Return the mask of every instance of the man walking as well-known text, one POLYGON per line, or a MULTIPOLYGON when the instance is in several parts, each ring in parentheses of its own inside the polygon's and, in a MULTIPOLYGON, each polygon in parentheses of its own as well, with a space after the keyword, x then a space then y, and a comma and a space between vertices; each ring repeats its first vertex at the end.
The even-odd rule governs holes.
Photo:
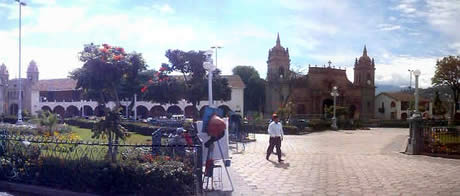
POLYGON ((269 156, 273 151, 273 149, 276 145, 276 150, 278 157, 278 162, 280 162, 285 161, 281 159, 281 142, 283 139, 284 134, 283 131, 281 123, 278 118, 277 114, 276 113, 272 115, 272 119, 273 121, 269 124, 268 129, 268 134, 270 135, 269 144, 267 151, 266 159, 269 160, 269 156))

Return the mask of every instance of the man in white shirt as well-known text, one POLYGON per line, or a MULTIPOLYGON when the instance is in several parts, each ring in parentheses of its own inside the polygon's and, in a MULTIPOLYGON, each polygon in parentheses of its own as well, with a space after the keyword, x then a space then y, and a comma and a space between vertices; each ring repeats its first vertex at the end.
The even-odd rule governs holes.
POLYGON ((267 151, 266 159, 269 160, 269 155, 273 152, 273 148, 276 146, 277 153, 278 157, 278 162, 280 162, 285 161, 281 159, 281 142, 283 139, 284 134, 283 131, 281 122, 279 122, 279 119, 276 113, 272 115, 272 117, 273 121, 269 124, 268 129, 268 133, 270 136, 269 145, 267 151))

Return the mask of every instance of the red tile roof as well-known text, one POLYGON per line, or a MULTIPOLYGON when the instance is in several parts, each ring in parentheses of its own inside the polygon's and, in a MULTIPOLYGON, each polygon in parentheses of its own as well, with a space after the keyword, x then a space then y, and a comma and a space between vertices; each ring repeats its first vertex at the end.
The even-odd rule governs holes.
POLYGON ((227 79, 228 81, 229 86, 235 88, 245 88, 245 84, 244 83, 238 75, 222 75, 222 77, 227 79))
POLYGON ((40 91, 62 91, 75 90, 75 89, 77 82, 78 81, 71 79, 67 78, 63 78, 61 79, 55 79, 39 80, 38 85, 37 83, 35 87, 40 91))
MULTIPOLYGON (((67 78, 64 78, 60 79, 55 79, 39 80, 38 84, 37 84, 33 87, 37 89, 40 91, 60 91, 75 90, 76 85, 78 81, 71 79, 67 78)), ((222 75, 222 77, 227 79, 228 81, 229 86, 235 88, 245 88, 245 86, 243 82, 239 76, 235 75, 222 75)))

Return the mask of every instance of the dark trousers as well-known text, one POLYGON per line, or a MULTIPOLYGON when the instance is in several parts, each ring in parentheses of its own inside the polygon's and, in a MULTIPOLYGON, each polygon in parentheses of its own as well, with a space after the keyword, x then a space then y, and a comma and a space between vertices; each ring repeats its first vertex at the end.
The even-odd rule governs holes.
POLYGON ((273 149, 276 145, 276 151, 278 156, 278 160, 281 160, 281 138, 279 137, 270 137, 269 144, 267 151, 267 156, 266 154, 267 159, 268 159, 270 155, 273 151, 273 149))

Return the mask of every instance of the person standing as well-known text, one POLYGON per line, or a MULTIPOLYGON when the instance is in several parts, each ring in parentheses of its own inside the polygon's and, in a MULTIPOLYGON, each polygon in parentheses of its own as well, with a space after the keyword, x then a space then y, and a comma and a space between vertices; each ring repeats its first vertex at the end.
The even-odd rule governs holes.
POLYGON ((269 124, 268 129, 268 134, 270 135, 269 144, 267 151, 266 159, 269 160, 270 155, 273 151, 273 148, 276 147, 276 151, 278 156, 278 162, 280 162, 285 161, 281 159, 281 142, 283 139, 284 134, 281 122, 279 122, 279 119, 276 113, 272 115, 272 119, 273 121, 269 124))

